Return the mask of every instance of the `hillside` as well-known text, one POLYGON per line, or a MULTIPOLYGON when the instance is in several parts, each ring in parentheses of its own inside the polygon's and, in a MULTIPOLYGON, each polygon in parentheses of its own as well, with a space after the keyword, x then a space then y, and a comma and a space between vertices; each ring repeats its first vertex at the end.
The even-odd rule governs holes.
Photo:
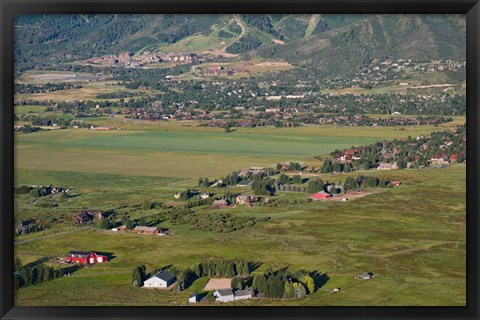
POLYGON ((418 61, 437 59, 461 59, 465 57, 465 18, 459 15, 415 15, 414 19, 401 15, 316 15, 22 15, 16 18, 16 58, 17 68, 22 71, 51 63, 65 62, 85 59, 89 57, 126 51, 139 52, 147 50, 202 52, 208 50, 242 55, 238 59, 247 60, 254 58, 283 59, 297 66, 307 66, 322 75, 351 74, 375 58, 412 59, 418 61))

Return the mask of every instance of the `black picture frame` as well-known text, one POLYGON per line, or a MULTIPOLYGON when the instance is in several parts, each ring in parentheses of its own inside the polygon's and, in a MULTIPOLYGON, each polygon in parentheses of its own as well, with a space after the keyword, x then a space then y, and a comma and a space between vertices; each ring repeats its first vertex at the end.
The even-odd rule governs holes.
POLYGON ((1 32, 0 52, 1 56, 1 128, 0 132, 1 178, 0 194, 2 209, 0 226, 1 230, 0 295, 1 299, 0 312, 1 319, 188 319, 377 319, 479 319, 478 301, 480 296, 479 267, 480 238, 478 214, 479 176, 478 164, 479 154, 479 102, 480 86, 479 82, 480 24, 480 5, 478 0, 392 0, 302 0, 297 2, 292 0, 252 0, 242 1, 220 0, 145 0, 141 1, 127 0, 112 1, 106 0, 61 1, 57 0, 1 0, 0 10, 1 32), (44 13, 217 13, 377 13, 396 14, 441 13, 466 14, 467 23, 467 169, 467 307, 194 307, 15 307, 13 297, 13 187, 14 183, 13 166, 14 161, 13 150, 13 59, 14 49, 13 38, 14 18, 16 14, 44 13))

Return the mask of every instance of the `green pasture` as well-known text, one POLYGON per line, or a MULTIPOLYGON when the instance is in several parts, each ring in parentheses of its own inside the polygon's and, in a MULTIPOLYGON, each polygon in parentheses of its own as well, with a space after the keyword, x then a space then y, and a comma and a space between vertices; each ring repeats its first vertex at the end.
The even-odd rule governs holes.
MULTIPOLYGON (((235 304, 247 305, 465 305, 465 188, 466 176, 465 167, 460 165, 442 169, 382 171, 381 176, 402 180, 401 186, 345 203, 339 202, 312 203, 282 208, 249 208, 242 206, 215 212, 203 207, 196 208, 197 213, 228 212, 235 215, 270 216, 270 221, 258 223, 255 227, 232 233, 222 234, 193 230, 188 226, 159 222, 157 226, 169 228, 174 233, 171 237, 146 236, 97 230, 57 226, 62 232, 43 231, 37 234, 18 237, 14 253, 25 261, 32 256, 62 256, 70 250, 92 250, 111 253, 116 257, 108 263, 84 269, 72 275, 33 287, 20 289, 15 302, 19 305, 65 305, 69 299, 81 294, 84 305, 168 305, 172 303, 185 304, 189 293, 202 285, 196 283, 185 293, 147 291, 129 288, 131 268, 144 263, 149 270, 172 264, 181 268, 188 267, 206 257, 253 260, 262 262, 259 272, 270 266, 277 268, 288 266, 293 269, 304 268, 328 274, 329 279, 318 291, 305 299, 288 301, 268 300, 255 300, 235 304), (368 281, 355 281, 352 276, 363 271, 373 272, 377 277, 368 281), (341 292, 333 294, 327 291, 340 286, 341 292), (95 295, 87 294, 87 288, 95 287, 95 295), (125 299, 117 300, 119 292, 125 299)), ((27 200, 28 196, 17 197, 25 218, 29 215, 69 215, 84 206, 106 209, 122 202, 128 205, 141 204, 145 198, 152 200, 173 201, 173 192, 188 186, 188 181, 176 181, 139 176, 137 185, 125 175, 100 175, 96 178, 79 172, 56 176, 52 180, 73 186, 78 181, 74 194, 79 194, 53 209, 37 210, 27 200), (112 180, 112 184, 105 190, 102 185, 102 180, 112 180), (118 189, 113 182, 119 182, 118 189)), ((51 172, 26 171, 17 178, 24 183, 35 180, 45 181, 51 172)), ((153 215, 154 209, 130 211, 133 217, 153 215)), ((341 176, 321 175, 322 179, 334 181, 341 176)))

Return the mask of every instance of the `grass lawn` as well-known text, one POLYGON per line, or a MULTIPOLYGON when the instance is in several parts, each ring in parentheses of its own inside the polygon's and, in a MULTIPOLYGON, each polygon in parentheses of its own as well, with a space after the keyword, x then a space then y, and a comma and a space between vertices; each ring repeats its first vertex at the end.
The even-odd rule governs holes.
MULTIPOLYGON (((58 295, 59 288, 77 295, 93 285, 96 289, 95 295, 85 295, 81 300, 87 305, 122 305, 132 301, 131 305, 167 305, 173 303, 185 304, 187 296, 205 281, 200 279, 186 292, 180 294, 129 288, 130 270, 137 265, 146 264, 148 271, 171 264, 181 268, 189 267, 206 257, 253 260, 263 262, 257 272, 264 270, 270 265, 277 269, 288 265, 292 269, 305 268, 327 274, 329 279, 320 289, 342 288, 341 292, 332 294, 322 289, 303 299, 290 301, 264 300, 241 302, 248 305, 437 305, 447 304, 460 305, 465 303, 465 167, 455 166, 442 170, 428 169, 420 171, 408 170, 381 173, 386 176, 390 174, 403 182, 401 186, 345 203, 335 202, 313 203, 283 208, 248 208, 241 206, 223 211, 236 215, 270 216, 271 220, 238 232, 223 234, 193 230, 186 226, 161 222, 158 226, 170 228, 174 235, 169 237, 146 236, 89 229, 68 229, 50 236, 49 231, 19 237, 14 251, 23 261, 32 256, 62 256, 70 250, 93 250, 112 253, 115 257, 110 262, 79 271, 70 277, 58 279, 33 287, 20 289, 16 300, 19 305, 66 305, 70 293, 58 295), (377 277, 368 281, 355 281, 352 276, 363 271, 373 272, 377 277), (448 185, 449 189, 438 189, 437 185, 448 185), (120 291, 124 299, 116 299, 120 291), (418 291, 432 293, 418 295, 418 291), (173 256, 164 252, 176 252, 173 256)), ((129 204, 141 203, 142 199, 170 190, 168 185, 155 185, 144 193, 134 192, 128 197, 123 189, 100 192, 101 184, 79 187, 80 196, 54 209, 69 214, 79 205, 98 203, 114 205, 115 201, 103 201, 124 195, 121 200, 129 204)), ((78 173, 65 176, 63 182, 86 181, 88 177, 78 173)), ((25 214, 38 215, 48 213, 25 208, 25 214)), ((152 184, 149 177, 139 179, 139 186, 152 184)), ((151 211, 133 213, 133 216, 147 214, 151 211)), ((38 173, 32 172, 29 177, 42 177, 38 173)), ((200 213, 206 209, 198 208, 200 213)))

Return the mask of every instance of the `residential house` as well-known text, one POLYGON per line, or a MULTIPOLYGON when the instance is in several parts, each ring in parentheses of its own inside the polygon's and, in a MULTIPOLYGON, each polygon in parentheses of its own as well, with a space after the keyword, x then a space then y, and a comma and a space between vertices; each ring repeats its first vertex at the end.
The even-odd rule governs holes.
POLYGON ((436 155, 430 158, 430 161, 432 165, 442 165, 447 164, 449 163, 448 156, 445 154, 438 154, 440 155, 436 155))
POLYGON ((213 294, 216 299, 214 300, 221 302, 232 302, 235 300, 234 295, 234 293, 229 289, 220 289, 216 291, 213 294))
POLYGON ((100 220, 105 218, 105 216, 103 212, 99 210, 91 210, 87 211, 81 211, 74 215, 73 217, 74 223, 78 224, 79 225, 84 225, 94 220, 100 220))
POLYGON ((398 165, 395 163, 380 163, 377 168, 377 170, 393 170, 398 169, 398 165))
POLYGON ((144 287, 147 288, 166 288, 168 287, 175 282, 175 277, 167 271, 166 270, 162 270, 150 278, 144 281, 144 287))
POLYGON ((158 234, 159 232, 157 227, 140 226, 136 226, 135 228, 131 230, 131 232, 139 234, 158 234))
POLYGON ((258 201, 257 197, 253 196, 246 196, 240 195, 236 197, 236 203, 243 205, 252 205, 254 202, 258 201))

